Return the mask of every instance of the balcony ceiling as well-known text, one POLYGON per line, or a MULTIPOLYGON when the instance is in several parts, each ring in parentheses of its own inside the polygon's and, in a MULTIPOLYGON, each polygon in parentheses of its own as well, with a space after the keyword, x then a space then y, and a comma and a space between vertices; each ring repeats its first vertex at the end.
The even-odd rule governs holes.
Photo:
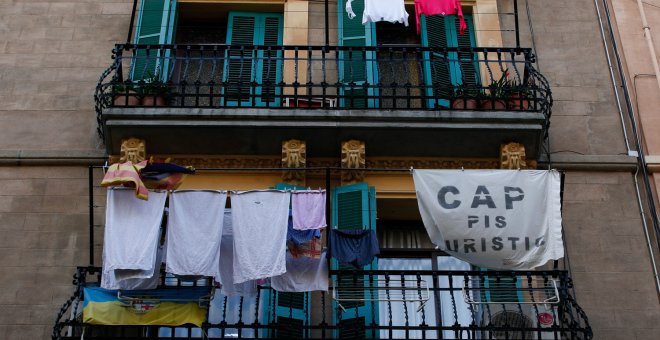
POLYGON ((119 154, 122 139, 133 137, 145 139, 148 144, 149 152, 154 154, 277 155, 281 153, 281 141, 295 138, 307 141, 307 157, 337 157, 340 153, 340 142, 350 139, 358 139, 366 142, 368 156, 379 157, 387 156, 398 157, 498 157, 500 144, 516 141, 525 145, 528 159, 537 159, 543 138, 545 118, 541 112, 517 111, 425 111, 302 109, 234 108, 203 109, 197 108, 138 108, 107 108, 101 116, 107 150, 109 154, 119 154))

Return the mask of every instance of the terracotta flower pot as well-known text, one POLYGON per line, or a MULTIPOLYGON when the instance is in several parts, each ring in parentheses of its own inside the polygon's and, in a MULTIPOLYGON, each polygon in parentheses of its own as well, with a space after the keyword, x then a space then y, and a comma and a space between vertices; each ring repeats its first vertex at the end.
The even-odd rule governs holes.
POLYGON ((507 103, 503 100, 494 100, 488 99, 486 100, 482 100, 480 103, 480 108, 486 110, 502 110, 506 109, 507 105, 507 103))
POLYGON ((167 101, 165 97, 161 96, 157 96, 147 95, 149 96, 144 96, 141 101, 141 105, 144 106, 148 107, 153 106, 165 106, 167 105, 167 101))
POLYGON ((519 110, 521 111, 528 110, 530 106, 530 102, 528 98, 527 100, 524 95, 519 93, 514 93, 513 95, 512 93, 508 102, 508 107, 512 110, 519 110))
POLYGON ((458 98, 460 99, 454 99, 452 102, 452 107, 453 109, 466 110, 475 110, 479 107, 477 99, 462 99, 458 98))
POLYGON ((140 98, 138 97, 137 92, 130 90, 129 89, 127 93, 120 93, 115 95, 113 101, 113 106, 140 106, 141 104, 140 98))

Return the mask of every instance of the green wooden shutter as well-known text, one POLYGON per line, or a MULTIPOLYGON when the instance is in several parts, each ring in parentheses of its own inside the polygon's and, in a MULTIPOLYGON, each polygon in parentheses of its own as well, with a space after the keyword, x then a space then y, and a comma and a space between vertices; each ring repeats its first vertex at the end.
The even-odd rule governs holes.
MULTIPOLYGON (((275 302, 276 306, 275 311, 276 322, 278 326, 274 333, 274 337, 287 339, 296 338, 309 338, 310 334, 302 329, 305 323, 309 324, 310 316, 310 312, 311 294, 306 292, 295 293, 279 292, 272 291, 276 297, 275 302)), ((278 190, 302 190, 306 189, 305 187, 282 183, 276 183, 274 188, 278 190)))
MULTIPOLYGON (((464 52, 460 52, 458 55, 459 63, 455 69, 456 71, 454 83, 474 86, 480 83, 478 59, 476 53, 464 52)), ((468 48, 476 46, 476 42, 474 32, 474 25, 471 15, 466 15, 465 19, 468 27, 466 31, 463 35, 459 35, 460 29, 460 22, 457 17, 452 17, 452 35, 456 40, 456 46, 463 48, 468 48)))
POLYGON ((342 85, 340 89, 341 100, 339 104, 343 107, 365 108, 378 106, 378 102, 375 98, 377 90, 372 88, 364 89, 363 84, 374 85, 378 83, 376 70, 375 55, 374 51, 360 51, 358 47, 374 46, 376 41, 376 25, 370 22, 362 26, 362 19, 364 8, 364 0, 354 0, 351 7, 356 15, 352 20, 348 16, 345 9, 345 0, 339 0, 338 5, 338 17, 339 21, 338 40, 340 46, 357 47, 350 52, 340 52, 339 59, 339 80, 342 85))
MULTIPOLYGON (((437 50, 432 53, 424 52, 424 73, 426 88, 426 94, 429 98, 426 103, 430 107, 449 107, 449 99, 454 87, 460 84, 471 85, 479 85, 479 79, 477 59, 475 54, 468 52, 451 52, 447 53, 437 50)), ((422 46, 439 48, 448 47, 475 47, 475 41, 473 20, 471 15, 466 15, 465 19, 469 29, 462 35, 459 34, 459 20, 453 16, 444 17, 437 15, 428 17, 424 15, 420 16, 422 46)))
MULTIPOLYGON (((337 187, 333 190, 332 201, 332 225, 338 229, 370 229, 376 231, 376 208, 375 189, 366 183, 337 187)), ((342 305, 346 310, 341 310, 334 301, 334 308, 337 312, 333 316, 339 327, 336 337, 343 338, 378 338, 378 331, 367 332, 364 325, 378 324, 378 303, 372 302, 356 301, 358 302, 343 302, 342 305)), ((356 278, 349 275, 336 277, 336 285, 340 290, 342 285, 375 285, 367 275, 356 278)), ((353 270, 353 267, 340 264, 333 258, 331 264, 333 269, 342 269, 353 270)), ((363 269, 377 269, 377 259, 374 259, 371 264, 367 265, 363 269)))
POLYGON ((283 21, 283 14, 273 13, 229 12, 227 39, 227 45, 233 45, 238 48, 230 49, 226 57, 225 71, 223 75, 223 81, 227 84, 224 89, 224 98, 226 106, 278 106, 280 102, 279 94, 280 89, 275 86, 281 81, 282 65, 282 53, 281 49, 255 51, 251 46, 256 45, 261 45, 279 47, 282 43, 283 21), (237 47, 246 46, 244 51, 237 47), (258 85, 253 87, 252 82, 258 85))
POLYGON ((174 41, 176 17, 177 0, 144 0, 140 2, 135 32, 135 44, 146 44, 153 45, 151 49, 137 49, 134 53, 133 61, 131 67, 131 80, 141 80, 156 76, 163 81, 169 80, 169 67, 171 55, 171 51, 167 50, 165 51, 157 49, 159 44, 170 44, 174 41))

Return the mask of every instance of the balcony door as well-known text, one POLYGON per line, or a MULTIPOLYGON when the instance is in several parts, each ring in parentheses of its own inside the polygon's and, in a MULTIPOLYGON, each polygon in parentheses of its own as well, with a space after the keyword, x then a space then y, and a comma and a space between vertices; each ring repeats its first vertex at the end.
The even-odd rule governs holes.
POLYGON ((277 87, 282 78, 282 51, 276 48, 282 45, 283 17, 281 13, 229 12, 226 44, 230 45, 225 55, 225 62, 223 76, 223 102, 220 106, 239 106, 254 107, 279 106, 281 101, 281 89, 277 87), (258 49, 253 46, 266 46, 258 49), (275 48, 269 51, 269 45, 275 48))
MULTIPOLYGON (((359 183, 352 185, 342 186, 334 188, 332 196, 332 225, 341 230, 354 229, 367 229, 376 231, 376 196, 374 187, 369 187, 367 183, 359 183)), ((343 302, 341 308, 333 300, 333 310, 337 312, 333 314, 334 322, 339 328, 334 337, 342 339, 349 338, 379 338, 379 331, 367 331, 366 325, 378 324, 378 303, 373 301, 373 296, 368 296, 369 292, 373 293, 373 288, 363 291, 364 300, 343 302)), ((350 274, 336 276, 335 289, 347 289, 353 291, 358 287, 364 286, 365 288, 374 286, 373 276, 363 275, 356 277, 350 274)), ((352 266, 339 263, 336 259, 332 259, 331 264, 333 270, 356 270, 352 266)), ((361 269, 368 270, 377 270, 377 257, 372 262, 361 269)))
POLYGON ((135 81, 155 78, 164 81, 170 80, 170 68, 171 50, 167 49, 163 50, 159 49, 158 45, 173 43, 177 17, 177 0, 142 0, 140 4, 139 10, 137 14, 137 22, 135 32, 135 44, 146 45, 152 45, 154 48, 136 48, 133 52, 134 54, 130 70, 131 80, 135 81))

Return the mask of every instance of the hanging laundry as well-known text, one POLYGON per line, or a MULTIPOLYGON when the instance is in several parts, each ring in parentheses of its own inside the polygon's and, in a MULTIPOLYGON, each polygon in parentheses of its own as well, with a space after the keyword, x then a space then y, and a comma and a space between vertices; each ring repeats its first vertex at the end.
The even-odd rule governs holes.
MULTIPOLYGON (((97 287, 85 287, 82 315, 82 322, 86 324, 106 325, 167 326, 179 326, 187 324, 193 324, 200 328, 206 320, 208 308, 200 306, 199 300, 211 294, 210 287, 186 287, 182 289, 167 288, 147 291, 143 295, 149 298, 135 303, 129 303, 124 300, 120 300, 116 291, 108 290, 97 287)), ((142 292, 137 291, 131 293, 142 296, 142 292)))
POLYGON ((356 16, 352 8, 352 4, 353 0, 347 0, 345 7, 347 14, 347 15, 349 19, 354 19, 356 16))
POLYGON ((460 34, 463 35, 467 27, 464 17, 460 0, 415 0, 415 5, 417 32, 419 35, 421 30, 420 23, 420 17, 422 14, 426 16, 440 15, 442 16, 455 15, 459 17, 460 23, 460 34))
POLYGON ((227 200, 227 193, 220 191, 174 191, 170 196, 169 212, 167 232, 168 252, 166 271, 175 275, 219 277, 219 258, 225 205, 227 200))
POLYGON ((296 245, 300 245, 309 242, 314 238, 320 238, 321 236, 320 230, 310 230, 302 231, 293 229, 291 224, 289 226, 287 236, 287 242, 291 242, 296 245))
POLYGON ((296 258, 303 257, 313 258, 317 259, 320 258, 323 248, 321 238, 314 238, 310 241, 302 244, 297 245, 291 242, 287 244, 289 252, 292 256, 296 258))
POLYGON ((122 163, 117 163, 110 165, 101 183, 101 186, 106 187, 122 186, 135 188, 135 196, 143 200, 148 200, 148 190, 141 179, 139 174, 142 169, 147 165, 147 161, 145 161, 135 164, 129 161, 122 163))
POLYGON ((345 230, 331 229, 329 234, 330 240, 330 255, 342 263, 346 264, 350 264, 360 269, 371 263, 374 257, 380 253, 380 249, 376 234, 373 230, 353 229, 345 230))
POLYGON ((290 200, 291 194, 285 191, 271 190, 264 191, 232 192, 231 200, 234 244, 234 282, 239 283, 283 274, 286 270, 285 264, 286 244, 286 234, 288 222, 290 200))
POLYGON ((297 245, 299 245, 310 241, 314 238, 321 238, 321 233, 319 229, 303 230, 298 230, 294 229, 294 224, 293 219, 290 212, 288 223, 287 236, 287 242, 291 242, 297 245))
POLYGON ((324 291, 328 291, 328 267, 325 253, 323 253, 319 259, 315 259, 306 257, 298 258, 294 258, 291 254, 287 254, 286 261, 286 273, 271 278, 271 287, 278 292, 297 292, 324 291))
POLYGON ((176 190, 181 185, 188 174, 194 174, 195 170, 190 167, 185 167, 170 163, 148 163, 140 172, 140 176, 145 186, 150 189, 171 190, 176 190))
POLYGON ((405 9, 404 0, 365 0, 365 9, 363 14, 362 25, 371 22, 386 21, 392 23, 397 23, 404 24, 407 28, 409 15, 405 9))
POLYGON ((110 188, 107 193, 106 214, 103 255, 104 259, 103 268, 104 274, 114 270, 115 279, 119 281, 127 279, 138 278, 143 279, 153 277, 154 273, 161 225, 167 193, 163 192, 150 192, 151 199, 147 201, 137 199, 130 190, 110 188))
POLYGON ((326 227, 326 190, 311 190, 301 191, 293 190, 291 196, 291 202, 293 221, 293 229, 300 230, 318 229, 326 227))
POLYGON ((153 272, 150 277, 143 279, 127 279, 118 281, 115 275, 115 271, 102 271, 100 287, 109 290, 147 290, 156 289, 160 283, 160 269, 163 262, 163 258, 165 254, 165 246, 159 246, 157 252, 156 260, 153 272))
MULTIPOLYGON (((360 1, 364 1, 364 10, 362 18, 362 25, 372 22, 385 21, 393 23, 401 23, 408 27, 408 20, 409 14, 406 12, 405 7, 404 0, 357 0, 360 1)), ((353 0, 347 0, 345 7, 349 19, 354 19, 356 16, 352 8, 352 4, 353 0)))
POLYGON ((221 284, 221 292, 222 294, 230 297, 235 296, 252 297, 257 295, 257 286, 255 281, 248 281, 237 284, 234 283, 234 270, 233 266, 234 252, 234 245, 231 209, 225 209, 224 214, 222 234, 222 240, 220 245, 219 264, 219 280, 215 280, 221 284))

